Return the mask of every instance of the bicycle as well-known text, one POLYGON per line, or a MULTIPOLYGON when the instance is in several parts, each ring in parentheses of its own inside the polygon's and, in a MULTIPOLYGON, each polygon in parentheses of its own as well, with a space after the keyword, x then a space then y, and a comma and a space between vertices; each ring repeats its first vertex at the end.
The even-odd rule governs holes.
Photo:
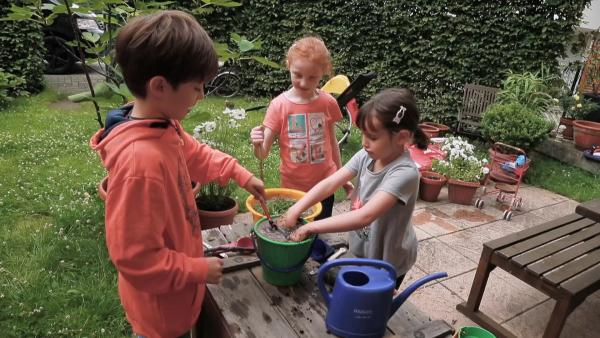
POLYGON ((239 75, 239 69, 235 66, 219 62, 219 69, 217 75, 209 82, 205 86, 205 96, 208 96, 214 94, 218 96, 225 97, 231 97, 236 95, 239 91, 241 83, 239 75))

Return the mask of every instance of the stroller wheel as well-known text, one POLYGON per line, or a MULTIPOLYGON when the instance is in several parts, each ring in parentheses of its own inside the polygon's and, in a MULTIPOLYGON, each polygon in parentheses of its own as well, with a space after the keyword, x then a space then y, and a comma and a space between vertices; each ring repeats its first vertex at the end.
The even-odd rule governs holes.
POLYGON ((510 221, 512 217, 512 211, 508 210, 507 210, 505 211, 504 211, 503 215, 503 219, 507 221, 510 221))
POLYGON ((523 201, 522 198, 519 198, 517 204, 517 209, 521 210, 519 209, 521 209, 523 205, 523 201))
POLYGON ((482 188, 482 194, 485 194, 487 189, 486 185, 485 187, 484 185, 482 188))
POLYGON ((484 205, 484 201, 482 199, 478 198, 475 203, 475 206, 480 209, 482 209, 484 205))

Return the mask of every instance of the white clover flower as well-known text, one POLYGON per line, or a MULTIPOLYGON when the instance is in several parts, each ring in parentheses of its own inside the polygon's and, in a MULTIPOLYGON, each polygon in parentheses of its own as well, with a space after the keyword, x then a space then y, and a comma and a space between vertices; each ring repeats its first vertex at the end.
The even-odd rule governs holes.
POLYGON ((216 122, 210 121, 206 122, 205 122, 201 125, 203 125, 204 132, 205 131, 208 133, 214 131, 216 128, 217 127, 216 122))
POLYGON ((237 128, 239 126, 237 122, 238 121, 234 119, 230 119, 228 122, 229 127, 232 128, 237 128))
POLYGON ((240 120, 245 119, 246 117, 246 112, 244 109, 240 108, 238 109, 234 109, 230 111, 230 115, 233 119, 240 120))
POLYGON ((579 103, 575 106, 578 108, 582 108, 582 105, 583 104, 579 103))
POLYGON ((559 103, 559 99, 555 98, 553 98, 553 102, 555 103, 559 103))
POLYGON ((574 97, 573 98, 577 101, 581 98, 578 96, 580 95, 576 94, 572 96, 574 97))

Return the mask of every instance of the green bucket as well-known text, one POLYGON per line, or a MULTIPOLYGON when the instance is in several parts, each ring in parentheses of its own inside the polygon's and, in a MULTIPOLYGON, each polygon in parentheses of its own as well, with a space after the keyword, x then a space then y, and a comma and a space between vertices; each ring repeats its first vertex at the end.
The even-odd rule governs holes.
POLYGON ((257 254, 261 262, 263 277, 267 282, 274 285, 283 286, 292 285, 298 282, 300 279, 304 264, 310 256, 312 245, 316 236, 314 235, 300 242, 283 242, 275 241, 264 236, 259 230, 261 223, 269 221, 263 216, 254 226, 252 232, 257 254))
POLYGON ((488 331, 480 327, 472 326, 466 326, 460 328, 459 333, 457 337, 460 338, 496 338, 495 335, 488 331))

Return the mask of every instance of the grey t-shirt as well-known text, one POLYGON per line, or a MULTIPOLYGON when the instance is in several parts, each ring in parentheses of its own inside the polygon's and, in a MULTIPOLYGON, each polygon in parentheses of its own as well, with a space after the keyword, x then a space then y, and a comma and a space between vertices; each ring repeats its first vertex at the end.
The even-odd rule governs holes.
POLYGON ((372 171, 373 160, 363 148, 352 157, 345 167, 357 175, 357 182, 355 190, 351 197, 353 210, 365 205, 378 191, 384 191, 393 195, 398 199, 398 203, 386 213, 381 215, 369 225, 361 229, 349 232, 350 251, 356 256, 387 261, 394 266, 399 276, 405 274, 412 266, 416 259, 418 241, 413 228, 410 222, 418 193, 419 177, 417 168, 410 156, 408 151, 390 163, 382 170, 376 173, 372 171))

